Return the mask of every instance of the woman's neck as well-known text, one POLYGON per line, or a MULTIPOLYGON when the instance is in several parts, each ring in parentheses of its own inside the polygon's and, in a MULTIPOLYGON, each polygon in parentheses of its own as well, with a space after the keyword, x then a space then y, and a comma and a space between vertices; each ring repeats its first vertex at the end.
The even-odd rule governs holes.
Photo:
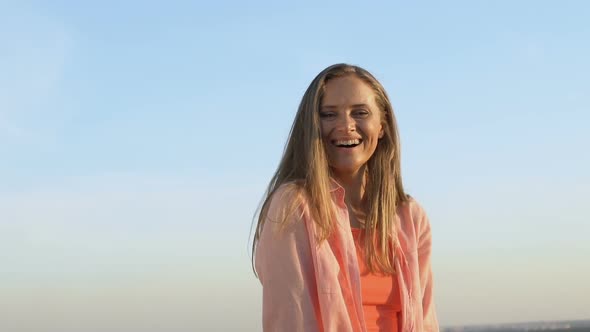
POLYGON ((359 209, 361 208, 365 190, 365 173, 363 168, 355 173, 334 174, 335 180, 344 188, 345 192, 345 203, 355 209, 359 209))

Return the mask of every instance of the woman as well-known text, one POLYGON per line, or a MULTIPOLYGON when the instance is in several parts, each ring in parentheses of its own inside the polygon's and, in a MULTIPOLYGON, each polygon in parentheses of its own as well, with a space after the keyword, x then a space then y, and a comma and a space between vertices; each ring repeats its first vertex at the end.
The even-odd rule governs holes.
POLYGON ((400 171, 400 148, 398 131, 391 104, 383 87, 370 73, 360 67, 344 64, 336 64, 325 69, 313 80, 304 95, 295 118, 284 154, 277 170, 271 181, 258 218, 253 247, 254 268, 263 286, 263 327, 265 331, 414 331, 419 332, 438 331, 432 289, 430 224, 425 213, 418 203, 404 192, 400 171))

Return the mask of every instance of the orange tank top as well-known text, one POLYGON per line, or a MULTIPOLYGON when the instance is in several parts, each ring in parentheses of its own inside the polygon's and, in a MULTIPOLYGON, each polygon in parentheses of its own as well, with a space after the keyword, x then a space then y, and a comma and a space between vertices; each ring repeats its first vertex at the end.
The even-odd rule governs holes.
POLYGON ((352 233, 356 248, 360 273, 361 285, 362 303, 366 326, 368 332, 379 331, 398 332, 398 316, 401 312, 401 308, 400 295, 396 277, 370 273, 366 267, 363 252, 363 242, 362 240, 364 232, 360 229, 356 228, 352 228, 352 233))

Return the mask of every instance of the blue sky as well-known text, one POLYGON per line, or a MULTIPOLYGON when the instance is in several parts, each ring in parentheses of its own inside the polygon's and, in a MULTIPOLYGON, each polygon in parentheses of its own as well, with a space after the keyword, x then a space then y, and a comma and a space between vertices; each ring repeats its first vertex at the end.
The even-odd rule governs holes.
POLYGON ((3 1, 0 5, 0 236, 1 311, 11 313, 0 320, 1 330, 62 331, 187 331, 201 328, 260 330, 260 286, 249 270, 248 239, 253 213, 278 162, 299 100, 313 77, 330 63, 347 62, 366 67, 385 85, 396 111, 402 138, 402 163, 405 185, 429 212, 434 234, 434 266, 439 317, 443 325, 590 318, 590 280, 588 224, 590 116, 590 4, 584 1, 454 1, 408 4, 400 2, 219 2, 208 4, 188 1, 148 2, 3 1))

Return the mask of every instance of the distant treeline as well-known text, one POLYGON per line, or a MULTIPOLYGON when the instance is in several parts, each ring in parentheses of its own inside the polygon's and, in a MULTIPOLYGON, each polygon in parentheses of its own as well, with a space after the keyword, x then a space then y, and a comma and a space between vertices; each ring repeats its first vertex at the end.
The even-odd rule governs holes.
POLYGON ((531 332, 535 331, 546 332, 590 332, 590 327, 581 327, 577 328, 573 328, 553 329, 522 329, 508 328, 492 329, 484 330, 480 330, 480 332, 531 332))

